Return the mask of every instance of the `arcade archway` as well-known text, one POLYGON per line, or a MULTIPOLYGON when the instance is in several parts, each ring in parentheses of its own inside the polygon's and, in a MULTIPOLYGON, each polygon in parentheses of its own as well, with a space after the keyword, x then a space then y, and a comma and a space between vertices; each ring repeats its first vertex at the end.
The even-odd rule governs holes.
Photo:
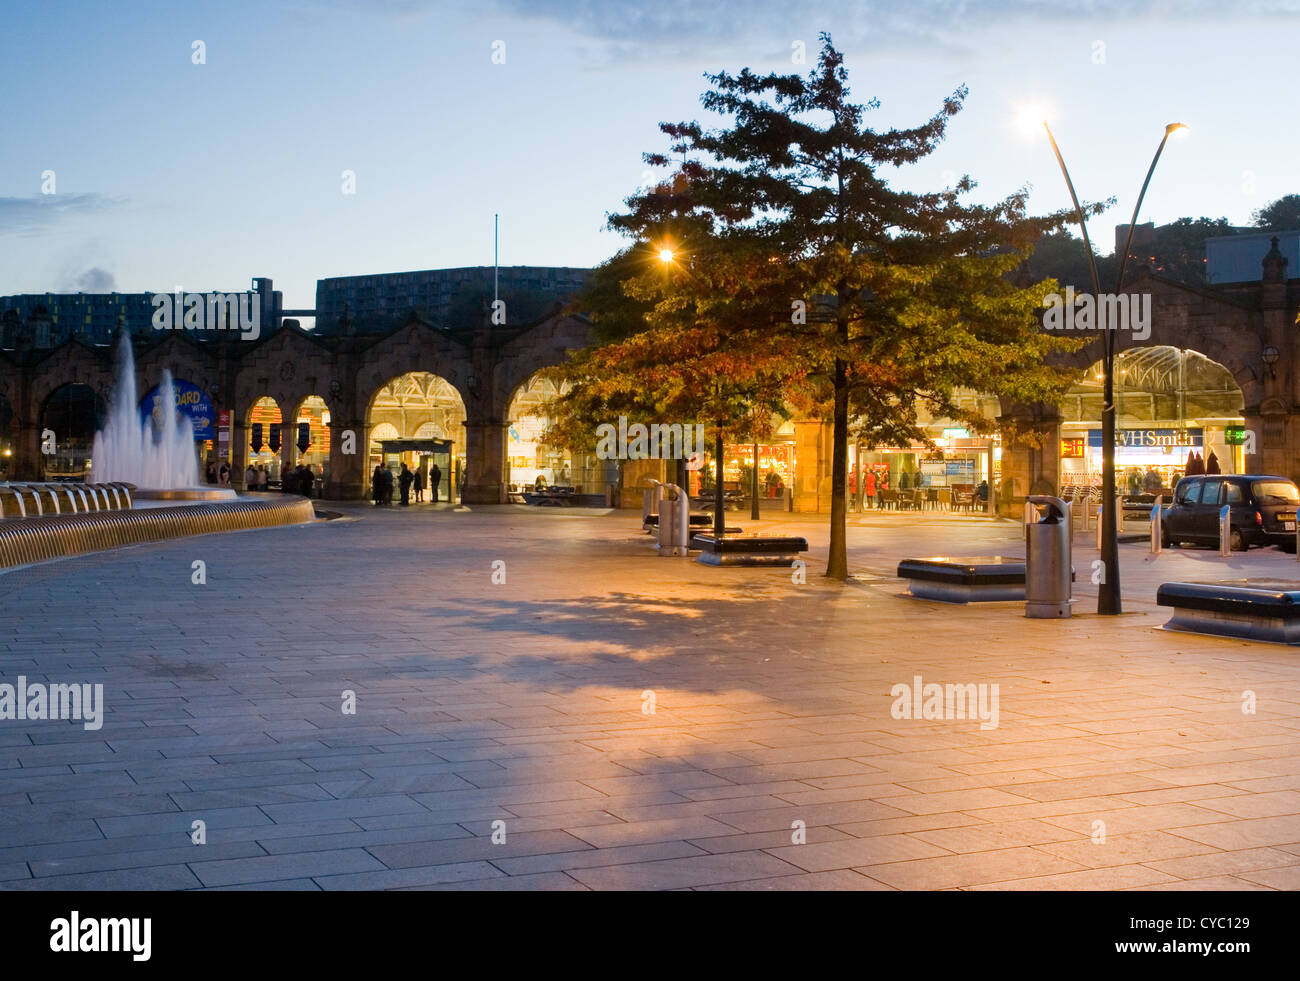
POLYGON ((43 480, 84 480, 89 471, 95 434, 102 425, 107 411, 106 403, 90 386, 72 383, 56 388, 47 399, 40 413, 40 425, 43 436, 48 432, 52 439, 54 453, 45 453, 43 444, 41 455, 43 480))
POLYGON ((367 475, 379 465, 391 471, 396 479, 403 463, 420 475, 429 491, 433 475, 438 476, 437 501, 457 500, 465 469, 465 432, 466 408, 458 390, 445 379, 429 372, 411 372, 393 379, 375 392, 367 412, 367 475))
MULTIPOLYGON (((1198 352, 1170 346, 1154 346, 1125 350, 1116 357, 1116 461, 1117 489, 1120 494, 1167 494, 1184 473, 1189 453, 1198 453, 1208 462, 1212 455, 1222 473, 1242 472, 1245 462, 1243 450, 1244 396, 1229 369, 1198 352)), ((1098 488, 1101 480, 1101 441, 1102 375, 1100 361, 1089 368, 1081 381, 1071 388, 1061 406, 1060 486, 1067 496, 1077 488, 1098 488)))

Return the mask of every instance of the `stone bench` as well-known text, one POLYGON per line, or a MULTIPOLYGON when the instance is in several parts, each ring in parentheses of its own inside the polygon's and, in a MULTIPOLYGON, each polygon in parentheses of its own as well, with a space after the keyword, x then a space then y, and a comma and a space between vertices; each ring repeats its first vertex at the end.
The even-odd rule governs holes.
POLYGON ((726 529, 726 534, 720 539, 711 533, 694 535, 689 548, 701 551, 698 561, 704 564, 717 565, 789 565, 797 559, 799 553, 808 551, 807 540, 801 537, 738 534, 739 530, 726 529))
POLYGON ((1004 601, 1024 601, 1026 572, 1025 559, 999 556, 969 557, 938 556, 927 558, 905 559, 898 564, 897 576, 909 580, 909 593, 915 597, 957 603, 1004 601))
POLYGON ((1300 644, 1300 581, 1269 579, 1234 579, 1202 582, 1171 582, 1160 584, 1157 593, 1157 605, 1170 607, 1175 612, 1164 628, 1290 644, 1300 644))

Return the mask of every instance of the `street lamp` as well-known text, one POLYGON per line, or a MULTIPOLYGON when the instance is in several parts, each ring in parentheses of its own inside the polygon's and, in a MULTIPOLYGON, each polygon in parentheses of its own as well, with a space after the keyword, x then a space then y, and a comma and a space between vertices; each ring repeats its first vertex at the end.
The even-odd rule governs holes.
MULTIPOLYGON (((1103 468, 1102 481, 1102 539, 1101 556, 1105 577, 1099 585, 1098 614, 1117 615, 1122 612, 1116 519, 1115 470, 1115 408, 1114 393, 1115 325, 1104 325, 1102 437, 1103 468)), ((1085 219, 1066 166, 1047 121, 1044 117, 1041 121, 1068 187, 1087 253, 1096 306, 1100 310, 1100 283, 1094 255, 1087 232, 1085 219)), ((1186 130, 1186 126, 1180 123, 1172 123, 1167 126, 1147 173, 1135 206, 1120 261, 1116 284, 1116 294, 1121 290, 1128 255, 1141 206, 1156 165, 1170 136, 1186 130)))

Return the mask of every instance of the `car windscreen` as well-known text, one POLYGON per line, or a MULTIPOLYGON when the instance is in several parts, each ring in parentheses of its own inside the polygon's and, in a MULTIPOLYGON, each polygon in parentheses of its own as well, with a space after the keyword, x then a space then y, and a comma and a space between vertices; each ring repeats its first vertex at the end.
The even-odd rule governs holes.
POLYGON ((1297 489, 1296 485, 1289 481, 1258 481, 1253 483, 1252 488, 1255 501, 1260 505, 1281 504, 1297 504, 1300 500, 1300 493, 1297 489))

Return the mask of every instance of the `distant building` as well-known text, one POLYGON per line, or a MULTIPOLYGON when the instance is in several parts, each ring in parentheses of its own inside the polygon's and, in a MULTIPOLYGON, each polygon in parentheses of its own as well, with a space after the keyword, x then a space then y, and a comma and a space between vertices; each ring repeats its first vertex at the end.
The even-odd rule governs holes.
MULTIPOLYGON (((393 329, 414 315, 443 329, 474 328, 490 322, 494 283, 494 267, 484 266, 330 278, 317 281, 315 332, 322 334, 337 333, 346 307, 352 330, 358 333, 376 333, 393 329)), ((580 292, 592 271, 585 268, 513 266, 499 268, 498 296, 505 302, 505 325, 522 326, 535 321, 580 292)))
MULTIPOLYGON (((136 336, 148 336, 156 333, 152 321, 156 307, 153 303, 154 293, 79 293, 20 294, 0 297, 0 349, 13 349, 22 345, 38 349, 55 347, 72 337, 78 337, 90 344, 109 344, 120 323, 136 336)), ((283 305, 281 293, 273 290, 270 278, 254 278, 250 290, 261 295, 260 313, 263 335, 280 327, 283 305)), ((200 341, 207 339, 203 331, 194 331, 193 336, 200 341)))
POLYGON ((1261 258, 1270 251, 1273 240, 1277 239, 1277 249, 1286 261, 1286 278, 1300 277, 1300 231, 1275 232, 1267 231, 1206 239, 1206 282, 1210 285, 1222 285, 1258 282, 1261 258))

